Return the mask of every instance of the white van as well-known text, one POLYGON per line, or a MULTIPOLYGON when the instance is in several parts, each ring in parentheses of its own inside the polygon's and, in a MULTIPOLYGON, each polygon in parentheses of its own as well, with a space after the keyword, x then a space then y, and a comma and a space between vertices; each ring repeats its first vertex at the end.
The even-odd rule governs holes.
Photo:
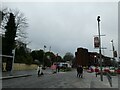
POLYGON ((61 62, 60 64, 59 62, 59 66, 62 67, 67 67, 71 68, 72 66, 68 63, 61 62))

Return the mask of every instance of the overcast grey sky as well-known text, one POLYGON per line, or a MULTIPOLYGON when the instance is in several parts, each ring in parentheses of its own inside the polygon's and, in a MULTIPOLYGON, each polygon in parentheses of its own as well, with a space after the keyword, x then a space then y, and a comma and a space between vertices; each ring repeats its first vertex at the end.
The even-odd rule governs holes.
POLYGON ((29 26, 27 30, 28 36, 28 40, 32 42, 27 46, 33 50, 34 49, 43 49, 44 44, 45 45, 47 46, 46 51, 48 51, 50 46, 51 46, 51 51, 62 56, 64 56, 66 52, 70 52, 75 53, 77 48, 80 47, 86 48, 90 51, 93 52, 97 51, 98 53, 98 49, 94 49, 93 42, 93 35, 97 35, 98 31, 97 26, 97 16, 100 15, 101 17, 100 27, 101 29, 101 34, 105 34, 107 36, 102 37, 102 46, 107 48, 108 49, 104 50, 104 54, 108 56, 112 56, 112 51, 111 53, 112 46, 110 42, 112 38, 114 41, 115 49, 119 48, 118 47, 118 3, 116 2, 42 2, 15 2, 9 2, 11 3, 6 2, 2 3, 3 7, 7 7, 13 9, 17 9, 24 13, 28 20, 29 26))

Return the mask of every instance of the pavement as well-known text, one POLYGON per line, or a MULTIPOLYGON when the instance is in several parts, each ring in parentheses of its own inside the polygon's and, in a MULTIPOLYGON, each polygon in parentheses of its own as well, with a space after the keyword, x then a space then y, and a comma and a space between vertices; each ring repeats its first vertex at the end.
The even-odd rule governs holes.
MULTIPOLYGON (((26 77, 34 75, 37 75, 37 71, 35 70, 22 70, 20 71, 7 72, 2 72, 2 77, 0 77, 0 80, 10 79, 15 78, 26 77)), ((45 69, 47 70, 43 70, 44 74, 51 74, 51 70, 49 69, 45 69)))

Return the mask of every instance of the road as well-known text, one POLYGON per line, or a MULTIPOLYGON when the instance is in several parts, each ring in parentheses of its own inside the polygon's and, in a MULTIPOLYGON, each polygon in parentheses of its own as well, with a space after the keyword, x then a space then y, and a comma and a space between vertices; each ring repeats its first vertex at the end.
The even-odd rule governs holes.
MULTIPOLYGON (((88 72, 84 71, 84 76, 85 77, 81 78, 76 77, 76 72, 77 71, 73 70, 69 72, 62 72, 55 74, 46 74, 43 76, 39 77, 38 78, 36 74, 31 75, 33 76, 26 77, 16 78, 4 80, 3 80, 2 84, 3 82, 3 88, 90 88, 96 86, 96 88, 106 88, 106 87, 110 88, 110 86, 106 78, 104 76, 104 86, 100 80, 100 77, 99 76, 96 78, 94 73, 86 73, 88 72), (97 84, 99 85, 94 85, 97 84)), ((117 88, 118 86, 117 76, 115 78, 114 76, 113 84, 114 82, 113 88, 117 88)))

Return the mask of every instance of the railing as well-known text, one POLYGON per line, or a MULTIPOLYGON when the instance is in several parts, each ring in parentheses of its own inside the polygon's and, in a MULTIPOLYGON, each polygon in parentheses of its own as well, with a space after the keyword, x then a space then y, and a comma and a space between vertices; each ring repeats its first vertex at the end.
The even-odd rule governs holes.
POLYGON ((0 55, 0 57, 6 57, 13 58, 13 56, 7 55, 0 55))

